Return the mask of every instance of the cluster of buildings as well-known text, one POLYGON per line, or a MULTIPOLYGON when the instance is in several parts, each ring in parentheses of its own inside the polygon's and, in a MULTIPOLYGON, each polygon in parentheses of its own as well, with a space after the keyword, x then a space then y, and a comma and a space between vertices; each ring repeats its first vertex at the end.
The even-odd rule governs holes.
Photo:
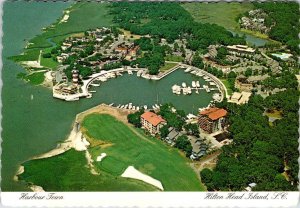
MULTIPOLYGON (((193 148, 193 153, 192 151, 191 159, 196 159, 206 154, 208 147, 207 142, 203 139, 201 135, 210 135, 216 132, 218 136, 220 132, 223 133, 226 128, 227 122, 226 123, 227 112, 225 109, 212 107, 202 110, 197 116, 192 116, 201 132, 198 138, 194 136, 188 136, 189 139, 193 148)), ((154 136, 159 134, 162 127, 167 124, 167 121, 159 115, 151 111, 147 111, 140 116, 141 120, 142 128, 149 132, 150 134, 154 136)), ((187 132, 183 131, 179 131, 172 127, 168 127, 168 134, 165 138, 161 138, 170 145, 173 146, 175 142, 179 136, 187 134, 187 132)), ((223 139, 219 143, 216 138, 213 139, 218 143, 217 147, 223 146, 221 142, 225 139, 223 139)))
POLYGON ((265 14, 261 9, 255 9, 257 10, 252 10, 248 12, 248 16, 243 16, 239 21, 241 28, 244 28, 249 30, 258 31, 262 33, 266 34, 270 31, 271 27, 267 27, 265 23, 265 20, 267 16, 266 12, 265 14))
POLYGON ((70 37, 65 40, 62 44, 61 49, 61 53, 57 57, 57 61, 63 64, 70 56, 75 55, 80 56, 88 47, 92 46, 93 50, 91 54, 84 57, 80 57, 79 62, 84 62, 93 68, 97 67, 101 69, 105 64, 111 64, 122 61, 124 59, 131 61, 136 59, 139 47, 135 45, 130 41, 125 39, 125 36, 122 34, 116 34, 111 31, 111 29, 103 27, 92 30, 86 31, 84 36, 80 37, 70 37))

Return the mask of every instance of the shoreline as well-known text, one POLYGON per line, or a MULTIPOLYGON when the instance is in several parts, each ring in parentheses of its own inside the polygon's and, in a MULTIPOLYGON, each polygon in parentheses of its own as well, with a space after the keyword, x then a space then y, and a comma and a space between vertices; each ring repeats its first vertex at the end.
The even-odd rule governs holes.
MULTIPOLYGON (((123 116, 134 111, 118 109, 102 103, 102 104, 96 106, 80 113, 76 114, 75 118, 72 124, 72 129, 70 133, 64 141, 56 144, 58 145, 53 149, 45 153, 38 155, 34 156, 23 162, 19 165, 15 174, 12 180, 19 181, 19 175, 25 172, 23 164, 28 161, 40 159, 44 159, 56 156, 64 153, 69 150, 73 148, 77 151, 85 151, 86 159, 87 159, 87 163, 90 168, 91 173, 95 175, 100 175, 94 168, 92 163, 93 161, 89 152, 87 148, 90 144, 83 135, 80 129, 78 129, 78 124, 80 124, 84 118, 86 116, 93 113, 108 114, 112 115, 118 119, 122 122, 126 122, 126 116, 123 116)), ((35 192, 42 192, 44 191, 43 187, 32 184, 32 185, 27 186, 35 192)))

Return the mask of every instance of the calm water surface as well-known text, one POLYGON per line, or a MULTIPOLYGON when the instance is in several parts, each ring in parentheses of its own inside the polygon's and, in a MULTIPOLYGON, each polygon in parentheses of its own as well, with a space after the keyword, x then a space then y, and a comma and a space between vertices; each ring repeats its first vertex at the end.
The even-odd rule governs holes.
POLYGON ((77 102, 66 102, 52 98, 52 94, 51 90, 41 87, 32 86, 25 83, 21 80, 16 79, 16 75, 21 72, 25 72, 23 68, 6 58, 10 56, 20 54, 25 46, 25 40, 28 40, 41 33, 41 28, 49 25, 62 15, 62 11, 70 5, 70 3, 56 2, 44 2, 38 3, 17 1, 19 2, 5 2, 3 8, 4 12, 3 21, 3 62, 2 79, 4 84, 2 90, 2 129, 2 164, 1 175, 2 179, 1 187, 3 191, 21 191, 28 190, 23 182, 13 182, 13 177, 19 165, 26 160, 37 154, 41 154, 54 148, 59 141, 63 141, 70 131, 71 126, 76 114, 101 103, 116 103, 123 104, 131 102, 135 105, 146 105, 151 106, 156 103, 172 102, 177 108, 185 110, 187 112, 196 112, 198 107, 207 106, 211 99, 212 93, 209 94, 201 90, 199 95, 194 94, 190 96, 177 96, 171 93, 171 85, 185 82, 191 85, 192 80, 199 80, 203 84, 203 80, 190 74, 186 74, 181 70, 176 71, 159 82, 147 80, 136 77, 136 75, 125 75, 116 79, 112 79, 98 87, 93 88, 97 91, 94 95, 92 99, 83 99, 77 102), (30 99, 33 94, 33 100, 30 99))

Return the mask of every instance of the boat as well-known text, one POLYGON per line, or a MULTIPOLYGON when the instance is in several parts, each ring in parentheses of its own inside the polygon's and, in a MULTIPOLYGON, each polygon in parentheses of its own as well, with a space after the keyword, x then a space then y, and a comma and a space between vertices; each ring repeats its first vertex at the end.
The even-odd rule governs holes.
POLYGON ((116 107, 119 108, 120 108, 121 105, 120 104, 116 107))
POLYGON ((128 70, 128 74, 131 75, 133 74, 131 70, 128 70))
POLYGON ((128 106, 128 105, 127 103, 124 107, 126 110, 128 106))
POLYGON ((200 85, 199 81, 196 81, 196 87, 200 87, 200 85))
POLYGON ((33 100, 34 96, 33 98, 33 94, 31 94, 31 100, 33 100))
POLYGON ((196 82, 194 81, 192 81, 192 87, 196 88, 194 87, 196 87, 196 82))
POLYGON ((72 97, 74 98, 70 97, 72 98, 68 97, 64 99, 67 101, 75 101, 79 100, 79 97, 72 97))
POLYGON ((115 103, 111 103, 110 105, 109 103, 109 106, 113 106, 114 104, 115 103))
POLYGON ((186 87, 186 83, 184 81, 182 84, 182 87, 186 88, 184 87, 186 87))
POLYGON ((156 104, 155 103, 155 107, 158 109, 160 109, 160 106, 156 104))
POLYGON ((136 110, 136 107, 134 106, 132 106, 132 110, 136 110))
POLYGON ((92 94, 89 94, 85 97, 88 98, 92 98, 92 94))
POLYGON ((140 109, 139 105, 138 107, 137 105, 136 110, 139 111, 140 109))
POLYGON ((94 93, 97 91, 93 90, 91 91, 88 92, 94 93))
POLYGON ((191 71, 191 67, 189 67, 183 72, 190 72, 191 71))
POLYGON ((147 105, 145 105, 143 106, 145 110, 148 108, 147 105))
POLYGON ((120 105, 122 106, 119 108, 123 109, 124 107, 124 105, 120 105))
POLYGON ((97 87, 101 85, 99 84, 95 84, 93 83, 89 85, 93 86, 97 87))

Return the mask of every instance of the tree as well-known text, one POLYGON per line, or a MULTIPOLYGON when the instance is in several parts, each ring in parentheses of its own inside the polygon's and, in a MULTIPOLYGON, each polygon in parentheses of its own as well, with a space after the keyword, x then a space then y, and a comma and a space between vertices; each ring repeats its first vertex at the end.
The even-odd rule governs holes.
POLYGON ((167 137, 167 136, 169 133, 168 127, 169 126, 165 125, 164 126, 160 128, 160 134, 161 138, 163 138, 167 137))
POLYGON ((51 58, 51 54, 49 53, 45 53, 41 56, 44 58, 51 58))
POLYGON ((189 157, 190 156, 192 152, 192 148, 191 144, 186 135, 181 135, 183 136, 179 136, 176 141, 175 143, 175 147, 176 147, 184 151, 185 151, 187 157, 189 157))
POLYGON ((191 64, 196 67, 199 68, 203 68, 204 66, 202 59, 197 52, 193 57, 192 62, 191 64))
POLYGON ((245 76, 248 77, 252 75, 252 69, 248 68, 247 68, 245 72, 245 76))
POLYGON ((134 113, 128 114, 127 118, 128 122, 134 125, 135 127, 140 128, 142 126, 141 123, 140 117, 144 112, 144 110, 140 110, 140 111, 134 113))
POLYGON ((199 128, 197 124, 188 124, 184 126, 185 130, 187 131, 187 133, 195 136, 199 136, 199 128))

